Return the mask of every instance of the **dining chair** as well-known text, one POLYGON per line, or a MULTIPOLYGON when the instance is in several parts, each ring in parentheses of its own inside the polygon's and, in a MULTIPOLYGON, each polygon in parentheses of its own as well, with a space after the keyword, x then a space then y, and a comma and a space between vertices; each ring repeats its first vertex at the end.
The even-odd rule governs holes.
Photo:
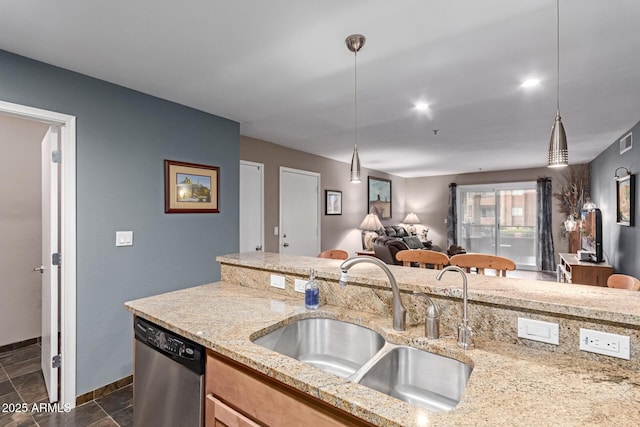
POLYGON ((464 269, 469 273, 471 268, 475 268, 477 273, 483 275, 485 274, 485 269, 489 269, 496 270, 496 275, 499 276, 506 277, 506 272, 515 270, 516 268, 515 262, 508 258, 495 255, 476 253, 457 254, 450 258, 449 263, 464 269))
POLYGON ((348 252, 338 249, 329 249, 331 250, 326 250, 321 252, 318 256, 320 258, 336 259, 341 260, 346 260, 348 257, 348 252))
POLYGON ((632 276, 621 274, 612 274, 607 281, 607 286, 611 288, 625 289, 629 290, 636 291, 640 290, 640 280, 632 276))
POLYGON ((441 270, 445 266, 449 264, 449 257, 443 253, 435 251, 418 249, 416 250, 404 250, 400 251, 396 254, 396 258, 402 262, 404 266, 411 266, 411 263, 417 263, 420 268, 426 268, 427 263, 433 265, 434 269, 441 270))

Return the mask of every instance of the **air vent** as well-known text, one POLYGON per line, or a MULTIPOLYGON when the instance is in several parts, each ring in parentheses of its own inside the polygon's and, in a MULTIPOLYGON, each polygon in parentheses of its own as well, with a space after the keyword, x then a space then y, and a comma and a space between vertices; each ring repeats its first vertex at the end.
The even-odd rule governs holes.
POLYGON ((620 141, 620 154, 622 154, 632 148, 632 134, 630 131, 630 133, 623 137, 620 141))

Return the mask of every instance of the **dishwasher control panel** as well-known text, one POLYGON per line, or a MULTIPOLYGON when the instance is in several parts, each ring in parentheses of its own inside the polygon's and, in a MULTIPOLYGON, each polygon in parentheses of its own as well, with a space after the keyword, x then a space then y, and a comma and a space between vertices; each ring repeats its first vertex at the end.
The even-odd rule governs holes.
POLYGON ((151 323, 139 318, 135 319, 135 332, 136 338, 146 343, 150 346, 161 350, 175 357, 191 360, 202 358, 202 346, 179 336, 157 325, 151 323))

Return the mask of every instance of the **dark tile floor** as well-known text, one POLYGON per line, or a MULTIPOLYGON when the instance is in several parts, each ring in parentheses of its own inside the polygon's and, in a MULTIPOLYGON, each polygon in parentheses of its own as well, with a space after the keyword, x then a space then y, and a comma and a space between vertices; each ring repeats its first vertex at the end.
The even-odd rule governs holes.
POLYGON ((33 344, 26 347, 0 352, 0 427, 25 427, 29 426, 56 427, 125 427, 132 426, 132 385, 128 386, 77 407, 68 412, 53 412, 43 405, 40 410, 32 405, 48 402, 46 389, 40 366, 40 344, 33 344), (27 411, 15 410, 21 408, 27 411))

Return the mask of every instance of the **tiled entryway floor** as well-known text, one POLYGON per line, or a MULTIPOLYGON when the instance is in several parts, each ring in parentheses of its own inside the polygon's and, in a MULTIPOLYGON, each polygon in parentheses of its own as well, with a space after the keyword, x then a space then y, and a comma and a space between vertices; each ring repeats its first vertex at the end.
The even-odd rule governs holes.
POLYGON ((31 411, 34 403, 48 402, 46 389, 40 366, 41 356, 40 344, 33 344, 26 347, 0 352, 0 426, 13 427, 41 426, 46 427, 118 427, 132 426, 132 386, 130 385, 79 406, 68 412, 31 411), (10 410, 15 408, 15 404, 27 403, 27 412, 17 412, 10 410))

